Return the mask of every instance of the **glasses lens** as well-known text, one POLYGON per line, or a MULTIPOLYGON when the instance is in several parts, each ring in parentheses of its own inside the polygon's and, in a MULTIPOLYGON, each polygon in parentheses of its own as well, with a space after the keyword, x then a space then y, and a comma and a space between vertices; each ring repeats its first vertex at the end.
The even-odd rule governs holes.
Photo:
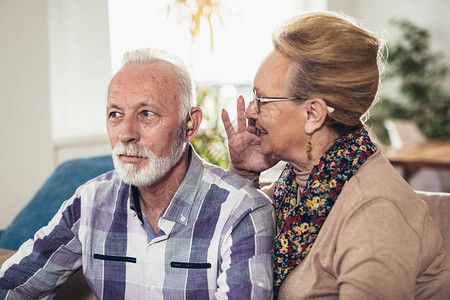
POLYGON ((254 102, 255 108, 258 114, 260 111, 260 104, 259 106, 260 102, 259 99, 256 97, 254 97, 254 102))
POLYGON ((253 90, 253 104, 254 102, 256 112, 259 113, 259 100, 257 98, 256 92, 257 91, 253 90))

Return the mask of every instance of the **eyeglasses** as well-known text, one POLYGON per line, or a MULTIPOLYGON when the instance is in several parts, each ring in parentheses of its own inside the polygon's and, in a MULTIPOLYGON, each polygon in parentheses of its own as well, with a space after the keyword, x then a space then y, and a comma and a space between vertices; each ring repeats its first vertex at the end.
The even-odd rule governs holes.
POLYGON ((296 97, 257 97, 256 93, 254 93, 253 101, 254 101, 255 108, 258 114, 259 112, 260 114, 260 104, 263 103, 267 102, 284 101, 300 100, 304 100, 304 99, 296 97))
MULTIPOLYGON (((302 98, 296 97, 257 97, 255 90, 253 100, 255 107, 257 113, 260 113, 260 104, 263 103, 268 102, 283 101, 287 101, 298 100, 303 101, 307 100, 302 98)), ((327 106, 327 111, 330 113, 332 113, 335 109, 331 107, 327 106)))

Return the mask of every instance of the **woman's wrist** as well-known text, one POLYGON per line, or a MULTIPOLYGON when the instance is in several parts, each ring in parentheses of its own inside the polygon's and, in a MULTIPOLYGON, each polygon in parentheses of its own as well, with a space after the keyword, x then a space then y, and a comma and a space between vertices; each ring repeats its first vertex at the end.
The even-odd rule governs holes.
POLYGON ((253 182, 255 187, 258 188, 260 188, 260 184, 259 180, 260 172, 247 171, 245 170, 237 169, 232 165, 234 164, 230 164, 229 170, 230 172, 241 176, 253 182))

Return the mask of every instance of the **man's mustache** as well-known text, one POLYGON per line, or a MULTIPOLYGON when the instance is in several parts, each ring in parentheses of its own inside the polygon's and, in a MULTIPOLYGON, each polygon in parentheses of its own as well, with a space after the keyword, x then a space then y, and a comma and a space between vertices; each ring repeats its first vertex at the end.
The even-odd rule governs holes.
POLYGON ((113 155, 124 155, 140 157, 147 158, 151 155, 149 150, 146 149, 135 144, 129 144, 127 145, 122 142, 118 142, 115 146, 113 150, 113 155))

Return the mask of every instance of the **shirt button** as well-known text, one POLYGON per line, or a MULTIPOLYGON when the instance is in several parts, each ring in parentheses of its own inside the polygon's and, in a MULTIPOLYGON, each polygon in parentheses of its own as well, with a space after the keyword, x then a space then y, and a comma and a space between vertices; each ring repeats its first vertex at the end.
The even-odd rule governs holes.
POLYGON ((187 218, 183 215, 181 215, 181 218, 180 218, 183 223, 186 219, 187 218))
POLYGON ((154 284, 150 284, 149 288, 152 290, 156 289, 155 288, 155 285, 154 284))
POLYGON ((257 287, 258 286, 262 288, 264 288, 264 283, 260 281, 257 283, 257 287))

